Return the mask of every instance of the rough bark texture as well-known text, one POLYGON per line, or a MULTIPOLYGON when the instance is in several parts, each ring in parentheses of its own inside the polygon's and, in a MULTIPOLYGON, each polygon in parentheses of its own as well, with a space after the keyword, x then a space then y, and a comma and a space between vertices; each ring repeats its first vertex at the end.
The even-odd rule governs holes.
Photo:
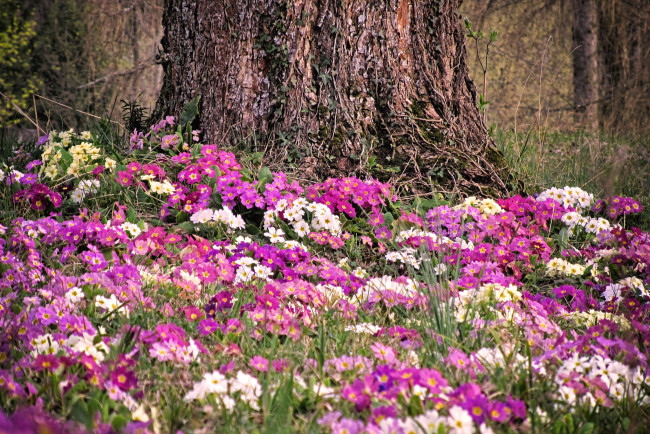
POLYGON ((475 87, 467 72, 464 32, 456 12, 461 0, 420 1, 398 0, 223 0, 219 1, 167 0, 164 16, 165 35, 163 39, 165 81, 156 114, 178 114, 189 100, 200 94, 200 125, 205 142, 228 143, 255 135, 257 149, 265 149, 268 158, 279 164, 293 159, 302 172, 316 176, 366 175, 407 185, 420 191, 431 189, 431 182, 447 190, 458 189, 492 195, 505 194, 507 174, 504 160, 491 142, 477 109, 475 87))
POLYGON ((573 57, 573 65, 574 99, 576 122, 586 128, 596 131, 598 127, 598 101, 599 97, 598 86, 599 81, 598 76, 597 10, 595 0, 572 0, 573 10, 573 40, 574 44, 573 57))

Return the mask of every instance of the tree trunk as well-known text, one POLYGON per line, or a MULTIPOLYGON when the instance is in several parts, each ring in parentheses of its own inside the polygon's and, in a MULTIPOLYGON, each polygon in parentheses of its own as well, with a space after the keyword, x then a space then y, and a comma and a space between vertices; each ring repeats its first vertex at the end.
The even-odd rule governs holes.
POLYGON ((331 176, 369 175, 420 191, 431 190, 432 183, 448 191, 455 189, 497 196, 507 191, 505 161, 489 138, 477 108, 476 90, 467 70, 464 32, 456 12, 461 0, 420 1, 416 0, 222 0, 215 3, 191 0, 166 0, 163 22, 166 31, 162 41, 165 80, 155 115, 178 115, 185 104, 196 96, 201 96, 198 122, 205 142, 225 144, 247 144, 250 150, 266 150, 265 163, 277 166, 298 165, 302 173, 318 177, 331 176))
POLYGON ((575 119, 577 124, 583 127, 594 131, 598 129, 598 102, 599 97, 598 88, 598 55, 597 32, 597 10, 595 0, 573 0, 573 40, 574 44, 573 57, 573 70, 575 119))

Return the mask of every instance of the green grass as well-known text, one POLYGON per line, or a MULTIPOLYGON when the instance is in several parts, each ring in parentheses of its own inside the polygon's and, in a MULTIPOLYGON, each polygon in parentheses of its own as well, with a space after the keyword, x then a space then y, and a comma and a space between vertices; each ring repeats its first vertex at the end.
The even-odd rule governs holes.
MULTIPOLYGON (((602 134, 592 134, 579 131, 574 133, 554 132, 537 132, 531 131, 516 134, 507 130, 497 130, 493 136, 498 147, 503 152, 511 167, 524 182, 529 193, 537 192, 550 187, 577 186, 600 197, 617 195, 631 197, 641 202, 646 210, 650 205, 650 138, 632 138, 602 134)), ((629 222, 644 229, 650 228, 650 214, 644 213, 629 222)))

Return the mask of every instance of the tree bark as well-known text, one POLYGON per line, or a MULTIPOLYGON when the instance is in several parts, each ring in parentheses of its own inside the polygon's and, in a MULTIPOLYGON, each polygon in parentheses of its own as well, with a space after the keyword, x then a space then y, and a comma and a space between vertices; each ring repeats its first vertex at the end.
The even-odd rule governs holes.
POLYGON ((215 3, 191 0, 166 0, 163 21, 165 32, 162 42, 165 78, 155 115, 178 115, 187 102, 201 95, 198 123, 205 141, 226 144, 246 143, 249 149, 265 149, 267 162, 281 166, 290 162, 299 165, 302 172, 316 177, 329 176, 370 175, 421 191, 431 189, 431 182, 448 191, 455 189, 496 196, 506 193, 508 175, 505 162, 488 135, 477 108, 476 90, 467 70, 464 32, 456 12, 461 0, 416 1, 410 0, 222 0, 215 3))
POLYGON ((596 132, 598 128, 598 101, 599 97, 598 86, 599 81, 598 68, 597 11, 595 0, 572 0, 573 10, 573 40, 574 44, 573 57, 573 71, 575 120, 578 125, 596 132))

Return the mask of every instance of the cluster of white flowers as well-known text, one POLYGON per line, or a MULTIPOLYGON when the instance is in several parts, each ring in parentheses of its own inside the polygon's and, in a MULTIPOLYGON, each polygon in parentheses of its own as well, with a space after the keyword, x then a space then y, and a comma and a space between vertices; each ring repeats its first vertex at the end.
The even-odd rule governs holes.
POLYGON ((476 360, 484 366, 492 368, 505 368, 509 365, 513 365, 518 368, 526 368, 527 364, 527 358, 518 353, 513 355, 514 345, 503 344, 500 348, 482 348, 476 351, 473 356, 476 360))
POLYGON ((114 294, 111 294, 110 297, 105 297, 101 295, 97 295, 95 299, 95 306, 104 309, 108 312, 112 312, 116 311, 127 316, 128 316, 129 312, 126 305, 120 301, 114 294))
POLYGON ((345 327, 345 331, 351 331, 355 333, 362 334, 368 334, 373 335, 382 329, 381 327, 370 323, 361 323, 357 324, 351 325, 345 327))
POLYGON ((16 179, 20 179, 20 178, 25 175, 23 173, 19 171, 14 169, 13 166, 8 167, 4 166, 6 170, 7 171, 0 169, 0 182, 4 181, 8 174, 13 176, 16 179))
POLYGON ((609 398, 615 401, 620 401, 624 399, 641 400, 642 405, 650 405, 650 397, 644 392, 644 386, 650 386, 650 379, 641 367, 631 368, 624 364, 598 354, 588 357, 575 354, 568 359, 564 361, 555 374, 555 381, 558 386, 558 399, 571 406, 578 404, 586 404, 593 408, 600 402, 590 391, 577 395, 573 388, 565 384, 567 379, 572 377, 577 373, 587 378, 598 379, 606 386, 609 398))
POLYGON ((76 335, 72 335, 64 342, 64 346, 77 353, 83 353, 93 358, 97 364, 102 363, 107 353, 108 355, 109 350, 108 346, 102 341, 94 343, 96 335, 91 335, 84 332, 82 336, 76 335))
MULTIPOLYGON (((629 288, 635 290, 642 296, 648 298, 650 294, 640 279, 636 277, 628 277, 621 280, 617 283, 612 283, 606 286, 602 294, 606 302, 614 301, 616 304, 623 300, 622 291, 625 288, 629 288)), ((602 305, 605 305, 603 301, 602 305)))
POLYGON ((647 298, 650 297, 650 293, 645 287, 642 280, 634 276, 633 276, 622 279, 618 282, 619 284, 633 289, 637 291, 642 296, 647 298))
POLYGON ((104 360, 109 351, 108 346, 102 341, 95 343, 95 336, 84 332, 82 335, 73 335, 65 339, 58 341, 49 333, 34 338, 30 341, 33 348, 31 353, 34 358, 39 354, 57 354, 62 349, 67 349, 74 353, 83 353, 91 357, 99 364, 104 360))
POLYGON ((166 179, 162 182, 155 181, 153 180, 149 180, 150 188, 151 192, 162 195, 169 195, 175 193, 175 188, 168 179, 166 179))
MULTIPOLYGON (((414 237, 422 237, 430 239, 433 242, 448 245, 452 245, 456 243, 464 250, 473 250, 474 246, 472 242, 463 239, 459 237, 453 240, 445 236, 439 236, 432 232, 414 228, 401 231, 395 236, 395 241, 402 242, 414 237)), ((411 266, 416 269, 419 269, 423 261, 429 258, 420 258, 416 249, 409 247, 404 247, 400 250, 387 252, 385 255, 386 260, 390 262, 400 262, 411 266)), ((441 274, 447 269, 443 263, 435 269, 437 274, 441 274)))
POLYGON ((284 232, 279 229, 280 235, 278 236, 273 232, 275 221, 282 213, 283 218, 288 222, 299 237, 303 237, 310 233, 312 227, 315 231, 325 230, 336 236, 340 235, 341 231, 341 223, 339 217, 331 212, 327 205, 308 201, 303 198, 296 198, 290 205, 286 199, 280 199, 276 204, 275 209, 267 210, 264 215, 264 228, 268 231, 264 234, 273 242, 284 242, 284 232), (312 214, 311 222, 305 221, 306 211, 312 214))
MULTIPOLYGON (((438 433, 440 425, 446 425, 447 419, 439 414, 436 410, 427 410, 424 414, 411 418, 401 419, 389 417, 382 419, 379 424, 379 432, 390 432, 421 433, 438 433)), ((465 431, 472 434, 474 426, 470 415, 469 424, 471 431, 465 431)), ((462 418, 461 426, 466 423, 466 419, 462 418)))
POLYGON ((234 409, 236 402, 234 398, 238 394, 240 400, 248 405, 255 410, 259 410, 259 399, 262 393, 262 388, 257 378, 238 370, 235 378, 229 378, 217 371, 204 374, 203 379, 199 382, 194 384, 193 389, 185 395, 184 400, 186 402, 203 399, 209 395, 214 395, 227 410, 234 409))
MULTIPOLYGON (((89 132, 83 132, 78 136, 71 129, 69 131, 58 133, 54 131, 49 133, 49 141, 44 147, 42 158, 44 164, 41 170, 46 178, 53 179, 65 175, 78 176, 82 174, 84 169, 89 170, 93 168, 97 165, 94 161, 101 157, 101 150, 86 140, 91 140, 91 136, 89 132), (72 157, 72 161, 67 168, 65 173, 58 173, 62 170, 59 164, 65 152, 72 157), (71 146, 73 139, 83 140, 81 143, 71 146)), ((107 160, 106 165, 109 170, 115 167, 113 163, 110 168, 107 160)))
POLYGON ((598 234, 603 231, 607 230, 611 228, 610 222, 603 218, 592 218, 583 216, 577 212, 568 212, 562 216, 562 221, 567 225, 569 234, 573 235, 578 228, 583 228, 588 233, 598 234))
POLYGON ((470 196, 464 200, 464 202, 452 208, 455 210, 466 210, 471 207, 478 209, 484 217, 486 216, 499 214, 504 211, 494 200, 490 199, 478 199, 474 196, 470 196))
POLYGON ((458 237, 453 240, 445 236, 439 236, 433 232, 414 228, 409 228, 411 229, 401 231, 395 236, 395 241, 402 242, 413 237, 422 237, 430 239, 434 243, 438 243, 442 245, 452 245, 456 243, 463 249, 474 250, 473 242, 464 240, 462 238, 458 237))
POLYGON ((61 348, 60 343, 50 334, 48 333, 32 339, 30 342, 33 348, 32 355, 34 357, 39 354, 56 354, 61 348))
MULTIPOLYGON (((142 233, 142 231, 138 225, 128 222, 123 222, 119 227, 124 233, 132 239, 136 238, 138 236, 142 233)), ((146 222, 145 224, 145 231, 146 229, 146 222)))
POLYGON ((80 203, 88 195, 96 193, 99 189, 100 185, 99 181, 95 179, 91 180, 82 180, 74 190, 71 194, 71 198, 74 203, 80 203))
POLYGON ((414 298, 419 294, 416 282, 408 278, 407 278, 405 283, 401 283, 392 279, 390 276, 384 275, 385 276, 373 278, 367 281, 365 286, 360 289, 357 294, 357 299, 354 301, 364 302, 372 298, 373 294, 380 294, 384 291, 392 291, 400 295, 407 297, 414 298))
POLYGON ((209 225, 221 223, 225 225, 229 231, 245 228, 245 222, 241 215, 234 214, 231 209, 224 207, 219 210, 206 209, 196 212, 190 217, 190 221, 196 225, 203 224, 209 225))
POLYGON ((252 281, 255 279, 259 279, 265 281, 270 281, 273 271, 271 268, 259 263, 256 259, 248 257, 242 257, 233 262, 234 265, 238 265, 236 272, 234 283, 247 283, 252 281))
POLYGON ((395 251, 387 252, 385 255, 386 260, 390 262, 401 262, 409 265, 418 270, 423 259, 420 258, 416 258, 415 253, 417 252, 415 248, 406 247, 401 249, 401 251, 395 251))
POLYGON ((618 325, 621 330, 628 330, 631 328, 631 324, 624 316, 595 310, 590 310, 586 312, 580 311, 574 311, 561 315, 565 318, 574 322, 579 326, 588 327, 598 324, 602 319, 606 319, 612 321, 618 325))
POLYGON ((520 301, 522 297, 521 293, 515 285, 503 286, 497 283, 489 283, 476 288, 459 291, 458 296, 454 298, 455 316, 457 321, 462 322, 472 318, 477 313, 476 304, 481 303, 516 301, 520 301))
MULTIPOLYGON (((472 417, 468 411, 456 405, 450 408, 446 417, 441 415, 435 410, 427 410, 424 414, 414 417, 409 417, 402 419, 389 417, 382 419, 379 423, 379 432, 397 432, 427 434, 437 434, 442 430, 450 434, 472 434, 476 432, 475 424, 472 417)), ((478 428, 479 434, 492 434, 493 430, 484 422, 478 428)))
POLYGON ((196 286, 200 286, 201 282, 200 278, 196 275, 185 270, 181 270, 179 274, 180 274, 181 281, 182 280, 189 282, 196 286))
POLYGON ((546 263, 546 274, 550 276, 582 276, 586 270, 585 266, 578 264, 574 264, 567 261, 561 258, 554 258, 546 263))
POLYGON ((594 195, 583 190, 577 187, 570 187, 566 186, 562 189, 554 187, 546 190, 539 194, 537 198, 538 201, 543 201, 550 198, 559 202, 566 207, 572 207, 577 210, 580 211, 591 207, 594 202, 594 195))

